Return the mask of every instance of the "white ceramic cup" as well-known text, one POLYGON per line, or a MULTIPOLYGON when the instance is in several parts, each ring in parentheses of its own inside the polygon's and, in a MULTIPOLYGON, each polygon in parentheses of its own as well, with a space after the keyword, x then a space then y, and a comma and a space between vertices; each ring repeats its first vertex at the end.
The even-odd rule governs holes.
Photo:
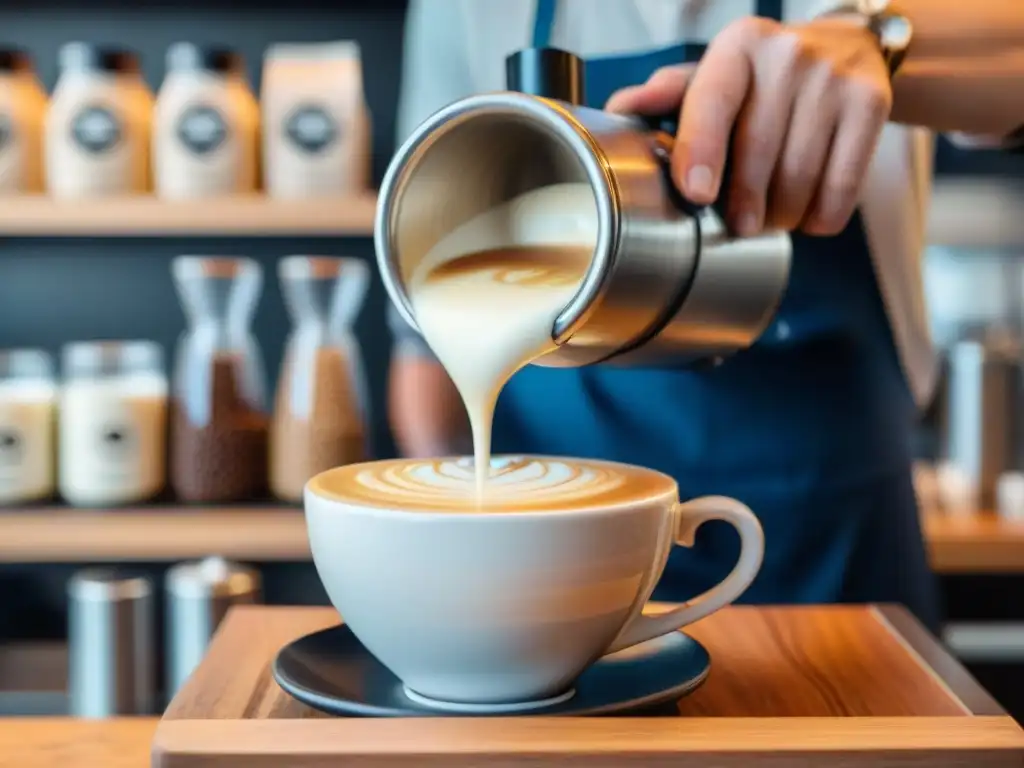
POLYGON ((601 656, 671 633, 732 603, 746 590, 761 566, 764 544, 762 528, 748 507, 728 497, 706 497, 680 504, 676 482, 652 470, 659 477, 661 491, 610 505, 565 510, 508 512, 412 511, 346 500, 343 491, 325 491, 319 475, 306 486, 305 513, 313 561, 331 602, 363 645, 399 678, 411 698, 451 711, 511 711, 570 698, 575 677, 601 656), (667 613, 649 617, 641 613, 661 576, 673 544, 691 547, 697 527, 713 518, 731 523, 741 535, 741 553, 733 570, 721 584, 667 613))

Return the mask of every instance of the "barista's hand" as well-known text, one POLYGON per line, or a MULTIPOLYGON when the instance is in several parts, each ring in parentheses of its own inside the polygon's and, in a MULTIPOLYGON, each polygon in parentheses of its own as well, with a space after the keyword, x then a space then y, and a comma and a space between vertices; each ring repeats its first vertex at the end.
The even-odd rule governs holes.
POLYGON ((709 204, 717 199, 730 136, 732 140, 732 179, 727 194, 727 211, 731 226, 742 234, 753 234, 767 227, 827 235, 842 231, 855 210, 857 198, 881 132, 889 116, 892 95, 887 68, 874 38, 868 31, 844 19, 822 19, 801 25, 789 25, 751 16, 731 24, 714 39, 699 65, 660 69, 644 84, 614 93, 606 108, 614 112, 659 115, 680 109, 680 121, 672 163, 673 176, 682 193, 694 203, 709 204))

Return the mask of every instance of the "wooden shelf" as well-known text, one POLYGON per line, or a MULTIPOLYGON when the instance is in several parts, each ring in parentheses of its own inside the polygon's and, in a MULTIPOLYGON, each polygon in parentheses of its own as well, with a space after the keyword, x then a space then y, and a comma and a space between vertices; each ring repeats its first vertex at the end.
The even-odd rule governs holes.
MULTIPOLYGON (((275 200, 259 195, 231 198, 175 202, 145 196, 62 202, 45 196, 5 197, 0 205, 0 237, 68 237, 91 236, 107 237, 190 236, 371 236, 377 197, 369 193, 358 197, 315 200, 275 200)), ((937 183, 934 189, 928 224, 928 242, 933 245, 971 248, 1024 246, 1024 218, 1019 216, 1024 197, 1021 188, 993 181, 956 181, 937 183)))
POLYGON ((930 557, 934 570, 944 574, 966 573, 985 574, 1024 574, 1024 520, 1008 520, 986 511, 967 517, 956 517, 937 515, 926 515, 923 519, 925 535, 929 545, 930 557))
MULTIPOLYGON (((30 508, 0 512, 0 563, 55 562, 165 562, 214 555, 255 562, 304 561, 310 557, 303 514, 298 508, 279 506, 249 506, 208 508, 167 506, 96 511, 64 508, 30 508)), ((928 516, 923 521, 933 569, 943 574, 1024 574, 1024 521, 1003 520, 991 514, 983 513, 967 518, 928 516)))
POLYGON ((256 195, 231 198, 176 202, 159 200, 153 197, 130 197, 75 201, 61 201, 42 196, 4 198, 0 204, 0 236, 14 237, 119 236, 270 236, 295 235, 318 236, 368 236, 372 234, 376 200, 372 193, 360 197, 308 200, 275 200, 256 195))
POLYGON ((216 555, 238 560, 259 562, 308 560, 310 556, 304 518, 300 509, 289 507, 244 507, 232 508, 155 507, 98 511, 61 508, 34 508, 0 513, 0 562, 13 563, 38 562, 62 563, 107 562, 165 562, 216 555))

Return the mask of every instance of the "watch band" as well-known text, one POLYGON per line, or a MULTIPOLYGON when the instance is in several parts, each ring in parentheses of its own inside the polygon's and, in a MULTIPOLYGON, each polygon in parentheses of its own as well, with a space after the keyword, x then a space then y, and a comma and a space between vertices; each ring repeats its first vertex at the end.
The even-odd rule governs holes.
POLYGON ((1024 154, 1024 125, 1021 126, 1010 133, 1006 140, 1006 146, 1008 151, 1015 154, 1024 154))
POLYGON ((815 15, 819 18, 829 16, 852 16, 861 20, 867 30, 871 32, 877 42, 891 79, 895 77, 907 54, 912 36, 912 27, 909 20, 890 9, 890 0, 833 0, 823 12, 815 15))

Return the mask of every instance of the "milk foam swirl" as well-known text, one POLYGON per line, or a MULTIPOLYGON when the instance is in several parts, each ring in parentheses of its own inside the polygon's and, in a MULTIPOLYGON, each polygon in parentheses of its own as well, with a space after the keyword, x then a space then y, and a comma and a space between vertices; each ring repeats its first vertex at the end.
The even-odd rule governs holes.
POLYGON ((482 499, 477 498, 472 458, 425 460, 391 460, 339 468, 322 475, 311 483, 312 492, 342 497, 347 500, 403 509, 444 509, 454 511, 505 511, 543 509, 555 510, 597 504, 607 504, 642 496, 659 486, 668 490, 672 484, 671 479, 652 471, 610 463, 550 458, 509 456, 492 458, 490 472, 482 499))

